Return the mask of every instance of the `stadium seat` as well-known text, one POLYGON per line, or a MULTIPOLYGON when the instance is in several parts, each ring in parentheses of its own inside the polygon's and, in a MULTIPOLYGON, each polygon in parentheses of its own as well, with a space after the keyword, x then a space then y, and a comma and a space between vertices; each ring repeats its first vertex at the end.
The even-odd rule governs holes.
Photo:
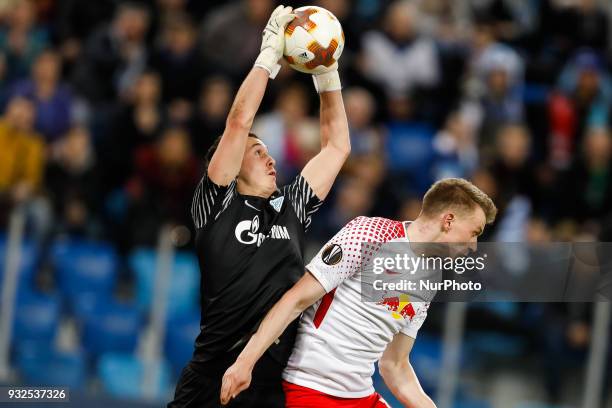
POLYGON ((118 257, 113 247, 109 244, 86 241, 67 240, 54 243, 51 252, 51 258, 57 274, 60 290, 69 298, 84 292, 93 292, 101 294, 110 294, 115 284, 118 266, 118 257))
MULTIPOLYGON (((23 240, 21 247, 21 251, 19 274, 19 278, 20 285, 26 283, 29 287, 33 283, 32 278, 36 271, 36 267, 39 260, 39 251, 37 246, 33 241, 23 240)), ((8 244, 6 235, 0 233, 0 288, 2 285, 6 261, 7 249, 8 244)))
POLYGON ((464 399, 459 399, 459 400, 453 403, 453 408, 490 408, 492 407, 491 403, 482 400, 464 399))
POLYGON ((510 358, 521 356, 527 346, 526 340, 518 336, 503 334, 495 332, 483 331, 470 331, 466 337, 466 346, 469 351, 470 355, 481 356, 482 358, 482 353, 495 357, 510 358))
MULTIPOLYGON (((168 316, 172 317, 187 314, 198 305, 199 287, 199 270, 196 257, 190 253, 179 252, 175 254, 170 281, 168 307, 168 316)), ((155 251, 151 249, 142 248, 134 251, 129 258, 129 265, 135 274, 137 303, 139 310, 143 313, 149 313, 153 295, 157 255, 155 251)))
POLYGON ((13 340, 16 342, 23 342, 27 341, 36 342, 43 344, 51 344, 54 340, 59 322, 60 312, 60 300, 58 295, 49 295, 25 289, 18 292, 13 323, 13 340))
POLYGON ((96 302, 91 311, 84 316, 81 341, 84 348, 95 358, 107 352, 124 352, 129 353, 135 350, 138 342, 138 336, 141 326, 141 318, 135 305, 119 303, 111 299, 107 299, 103 301, 96 302))
POLYGON ((83 352, 79 350, 71 352, 63 352, 54 350, 50 344, 44 345, 33 342, 24 342, 18 344, 16 352, 16 361, 18 370, 24 383, 28 385, 43 386, 59 386, 68 387, 73 390, 84 388, 86 377, 86 363, 83 352))
POLYGON ((100 357, 97 369, 98 375, 106 392, 113 396, 121 398, 136 399, 148 396, 143 388, 143 383, 145 370, 149 372, 156 369, 153 395, 150 396, 154 399, 167 399, 169 395, 172 385, 170 381, 171 377, 169 364, 164 361, 153 363, 147 363, 130 354, 114 353, 107 353, 100 357))
POLYGON ((200 310, 194 310, 193 312, 175 319, 171 319, 168 323, 164 347, 165 354, 177 376, 190 359, 193 352, 194 342, 200 330, 200 310))
POLYGON ((386 142, 385 150, 388 159, 389 169, 392 173, 404 175, 406 180, 412 184, 411 188, 418 191, 425 191, 431 183, 432 176, 430 171, 434 153, 432 146, 433 131, 429 126, 415 123, 410 124, 402 123, 393 123, 388 126, 388 135, 386 142))

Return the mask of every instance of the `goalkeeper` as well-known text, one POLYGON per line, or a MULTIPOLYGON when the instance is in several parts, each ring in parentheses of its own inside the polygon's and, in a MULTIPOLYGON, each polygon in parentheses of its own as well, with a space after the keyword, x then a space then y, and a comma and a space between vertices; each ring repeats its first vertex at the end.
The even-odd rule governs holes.
MULTIPOLYGON (((279 6, 272 14, 264 30, 261 51, 252 69, 240 87, 228 116, 224 133, 213 145, 207 155, 207 169, 194 194, 191 211, 196 230, 196 247, 201 273, 201 331, 196 340, 192 359, 183 370, 177 384, 174 399, 167 407, 218 407, 222 376, 242 350, 267 312, 304 273, 304 236, 312 217, 328 193, 350 151, 348 128, 336 62, 331 71, 313 78, 321 100, 320 119, 321 151, 309 162, 291 184, 277 189, 275 163, 265 145, 250 129, 266 88, 268 78, 274 78, 280 67, 278 62, 283 55, 285 26, 295 17, 290 7, 279 6)), ((293 348, 296 328, 293 324, 267 351, 254 368, 252 386, 230 403, 232 407, 282 408, 285 404, 280 375, 293 348)))

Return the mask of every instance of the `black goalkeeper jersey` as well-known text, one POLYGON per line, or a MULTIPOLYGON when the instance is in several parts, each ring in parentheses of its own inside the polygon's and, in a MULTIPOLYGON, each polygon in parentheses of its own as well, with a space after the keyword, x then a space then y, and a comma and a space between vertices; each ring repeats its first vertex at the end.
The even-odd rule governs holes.
MULTIPOLYGON (((192 362, 208 366, 219 360, 221 373, 233 360, 233 356, 240 352, 267 312, 280 298, 304 273, 304 234, 310 223, 312 215, 322 203, 314 193, 304 178, 300 175, 290 184, 281 188, 269 198, 242 195, 237 192, 235 180, 227 186, 216 185, 205 175, 196 189, 192 205, 192 215, 196 230, 196 247, 201 273, 201 316, 200 333, 196 340, 192 362)), ((296 327, 294 323, 268 351, 275 360, 284 365, 292 350, 296 327)))

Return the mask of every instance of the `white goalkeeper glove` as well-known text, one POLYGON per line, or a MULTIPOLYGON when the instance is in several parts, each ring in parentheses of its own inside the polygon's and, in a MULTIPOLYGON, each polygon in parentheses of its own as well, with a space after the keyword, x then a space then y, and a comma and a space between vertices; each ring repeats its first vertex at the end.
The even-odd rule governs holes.
POLYGON ((254 65, 262 68, 268 71, 270 79, 274 79, 280 70, 280 65, 278 62, 283 55, 285 43, 285 36, 284 34, 286 26, 297 16, 292 13, 292 7, 285 7, 280 5, 273 11, 267 24, 263 32, 262 42, 259 56, 257 58, 254 65))
POLYGON ((315 88, 318 93, 340 90, 342 89, 340 78, 338 72, 338 63, 337 61, 332 65, 330 66, 328 71, 324 73, 312 75, 313 80, 315 88))

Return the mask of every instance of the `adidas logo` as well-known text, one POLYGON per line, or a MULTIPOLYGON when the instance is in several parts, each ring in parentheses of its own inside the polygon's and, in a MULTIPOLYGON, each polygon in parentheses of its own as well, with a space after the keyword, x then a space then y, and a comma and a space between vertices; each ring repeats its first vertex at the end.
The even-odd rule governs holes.
POLYGON ((281 196, 270 201, 270 205, 278 212, 280 212, 282 205, 284 201, 284 196, 281 196))
POLYGON ((298 55, 300 56, 298 57, 303 58, 307 58, 308 56, 309 55, 305 52, 302 53, 298 55))

